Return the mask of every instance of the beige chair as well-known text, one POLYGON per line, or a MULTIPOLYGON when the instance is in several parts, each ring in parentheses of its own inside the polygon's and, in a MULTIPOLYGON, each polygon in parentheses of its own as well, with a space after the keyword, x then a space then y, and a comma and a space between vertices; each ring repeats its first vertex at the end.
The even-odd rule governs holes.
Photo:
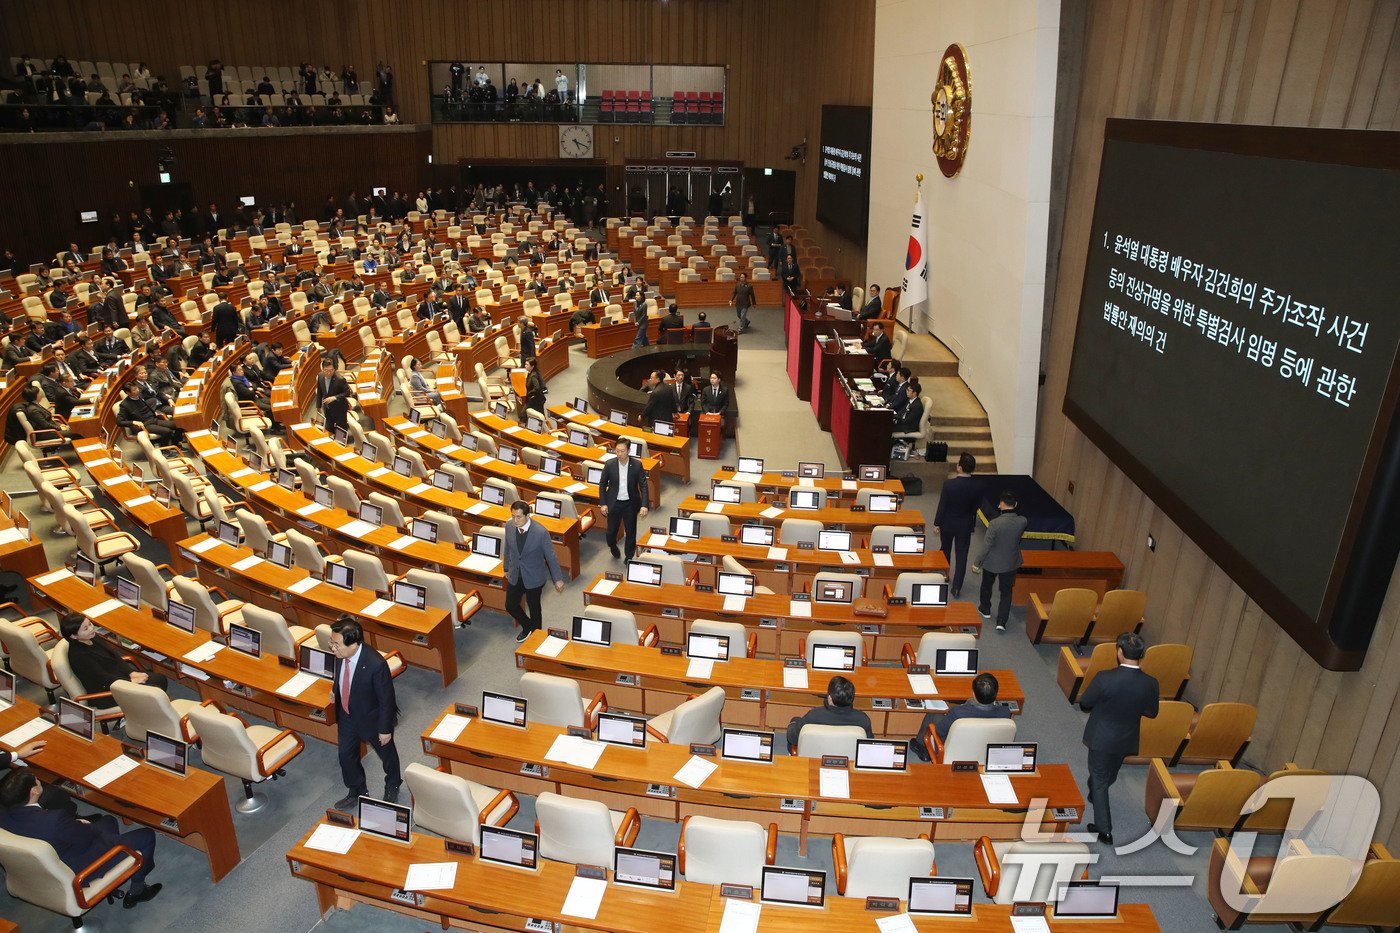
POLYGON ((404 778, 412 797, 414 822, 417 828, 454 840, 479 845, 481 825, 505 826, 518 811, 519 804, 515 794, 509 790, 497 790, 446 772, 436 770, 415 761, 404 768, 404 778))
POLYGON ((405 582, 425 587, 427 605, 448 612, 460 627, 468 625, 472 616, 481 609, 483 604, 479 591, 474 589, 464 594, 460 594, 456 592, 450 579, 443 574, 418 568, 410 568, 403 578, 405 582))
POLYGON ((1210 764, 1222 759, 1237 765, 1249 744, 1257 715, 1257 708, 1249 704, 1234 702, 1215 702, 1205 706, 1194 720, 1186 744, 1172 760, 1172 765, 1185 764, 1210 764))
POLYGON ((690 625, 688 631, 693 633, 724 636, 729 638, 729 654, 731 658, 756 656, 757 640, 757 632, 750 631, 741 623, 697 618, 690 625))
POLYGON ((123 531, 113 531, 99 535, 87 519, 71 506, 64 504, 56 509, 76 539, 79 551, 94 562, 101 573, 106 566, 124 555, 139 549, 139 543, 135 537, 123 531))
POLYGON ((807 638, 803 639, 802 652, 809 668, 813 668, 815 649, 820 646, 854 649, 855 655, 854 659, 855 667, 863 666, 865 660, 864 655, 865 646, 863 637, 859 632, 832 630, 824 630, 812 633, 807 638))
POLYGON ((143 859, 138 852, 118 843, 76 873, 63 862, 48 842, 0 830, 0 865, 4 870, 7 890, 13 897, 70 918, 76 930, 91 929, 82 923, 83 915, 105 900, 112 903, 121 892, 119 888, 141 868, 143 859))
POLYGON ((782 522, 779 530, 778 539, 779 543, 785 545, 810 544, 815 546, 824 527, 823 523, 815 519, 785 518, 782 522))
POLYGON ((685 563, 679 555, 653 551, 637 553, 635 560, 642 563, 652 564, 661 568, 661 584, 666 585, 686 586, 694 582, 694 576, 687 578, 685 563))
POLYGON ((1262 784, 1264 776, 1254 771, 1233 768, 1227 761, 1218 761, 1215 768, 1197 772, 1172 773, 1161 759, 1154 759, 1149 766, 1145 796, 1145 810, 1153 826, 1161 826, 1157 821, 1164 815, 1169 816, 1173 826, 1179 830, 1209 831, 1219 834, 1233 833, 1244 821, 1244 805, 1262 784))
POLYGON ((809 591, 815 600, 823 582, 848 584, 853 599, 858 599, 864 597, 864 588, 865 578, 857 574, 831 571, 818 571, 813 577, 809 591))
POLYGON ((115 681, 111 686, 111 693, 126 721, 124 729, 127 738, 136 742, 144 741, 149 731, 188 742, 198 741, 198 735, 187 719, 190 710, 200 705, 198 700, 172 699, 162 690, 152 686, 124 681, 115 681))
POLYGON ((384 493, 370 492, 364 499, 382 510, 382 525, 401 529, 406 524, 398 500, 390 497, 384 493))
POLYGON ((166 564, 156 565, 135 553, 128 553, 121 558, 121 562, 133 581, 140 587, 140 601, 149 606, 163 617, 167 611, 169 594, 173 589, 172 579, 175 574, 172 568, 166 564), (162 570, 169 572, 172 576, 168 578, 161 574, 162 570))
POLYGON ((314 630, 288 623, 285 617, 279 612, 249 603, 242 606, 242 623, 261 634, 260 648, 264 653, 298 661, 298 645, 314 637, 314 630))
POLYGON ((721 538, 732 533, 729 520, 723 514, 704 513, 693 513, 690 517, 696 520, 699 526, 699 533, 702 538, 721 538))
POLYGON ((315 540, 293 528, 288 528, 284 534, 292 553, 294 566, 306 570, 313 576, 319 579, 324 579, 326 558, 319 545, 315 540))
POLYGON ((190 578, 178 576, 172 580, 175 599, 194 608, 197 627, 217 636, 227 636, 229 624, 243 624, 242 610, 245 604, 241 600, 230 599, 218 588, 209 588, 190 578), (217 593, 221 598, 221 602, 215 604, 212 593, 217 593))
MULTIPOLYGON (((722 556, 721 567, 726 572, 749 575, 753 575, 752 572, 731 555, 726 554, 722 556)), ((754 590, 755 594, 760 594, 773 595, 772 589, 755 584, 754 590)), ((726 534, 730 533, 726 530, 726 534)))
POLYGON ((944 574, 935 572, 902 572, 897 575, 894 585, 887 592, 888 596, 901 597, 912 600, 914 586, 919 585, 939 584, 947 582, 944 574))
POLYGON ((1094 863, 1095 857, 1084 843, 1060 841, 993 841, 984 835, 974 845, 974 858, 986 895, 999 905, 1030 901, 1048 903, 1057 899, 1061 882, 1088 877, 1088 866, 1094 863))
POLYGON ((541 491, 536 495, 536 500, 545 499, 558 503, 560 508, 560 518, 565 521, 572 519, 579 521, 579 533, 581 537, 587 534, 595 524, 595 516, 592 509, 586 509, 580 512, 572 495, 562 492, 555 492, 541 491))
POLYGON ((527 672, 521 675, 520 687, 521 695, 528 703, 528 715, 531 721, 559 727, 583 727, 591 730, 596 724, 598 713, 609 711, 605 693, 600 690, 585 708, 578 680, 535 672, 527 672))
POLYGON ((961 761, 985 762, 987 745, 1013 742, 1016 737, 1016 723, 1014 719, 983 719, 965 718, 955 721, 949 729, 947 739, 940 739, 934 729, 927 730, 925 734, 932 761, 945 764, 961 761))
POLYGON ((815 724, 809 723, 801 727, 796 748, 789 746, 789 754, 794 754, 800 757, 817 758, 827 755, 842 755, 854 762, 856 754, 856 742, 867 737, 865 729, 859 726, 839 726, 815 724))
POLYGON ((649 721, 646 728, 651 736, 661 741, 679 745, 700 744, 713 744, 721 737, 721 715, 726 697, 722 687, 714 687, 697 697, 690 698, 673 709, 660 714, 649 721))
POLYGON ((1094 590, 1083 588, 1065 588, 1057 591, 1050 607, 1046 608, 1036 593, 1032 592, 1026 615, 1026 631, 1032 643, 1057 642, 1082 643, 1089 633, 1098 599, 1094 590))
POLYGON ((389 594, 390 581, 378 556, 364 552, 347 548, 340 555, 341 561, 353 570, 356 588, 370 589, 381 595, 389 594))
POLYGON ((262 516, 247 509, 240 508, 234 511, 233 519, 241 528, 245 545, 259 555, 267 556, 271 542, 286 543, 286 534, 274 534, 266 521, 262 516))
POLYGON ((110 724, 122 718, 122 712, 110 703, 105 707, 94 701, 112 700, 112 691, 88 692, 71 668, 68 658, 70 644, 68 640, 60 638, 48 652, 49 665, 54 677, 71 700, 94 707, 94 717, 104 734, 109 731, 110 724))
POLYGON ((229 774, 241 780, 244 787, 244 799, 234 806, 241 813, 252 813, 262 809, 266 802, 266 796, 254 792, 254 785, 282 776, 286 765, 302 751, 304 741, 291 730, 259 725, 250 726, 238 715, 223 712, 210 700, 188 711, 189 718, 201 740, 203 763, 205 767, 229 774))
POLYGON ((467 541, 457 517, 444 511, 429 509, 424 511, 420 517, 428 521, 434 522, 438 527, 438 539, 439 543, 455 545, 467 541))
POLYGON ((935 850, 927 835, 922 834, 916 839, 877 837, 848 837, 836 832, 831 841, 837 891, 841 895, 854 898, 877 897, 901 898, 908 895, 910 877, 936 876, 935 850))
POLYGON ((50 654, 62 640, 59 634, 39 619, 27 619, 18 623, 7 620, 0 620, 0 647, 8 661, 10 670, 19 677, 44 689, 51 705, 56 701, 56 691, 61 688, 50 663, 50 654))
POLYGON ((1312 851, 1302 839, 1293 839, 1278 858, 1257 856, 1242 860, 1233 849, 1229 839, 1215 839, 1209 862, 1207 899, 1223 929, 1237 930, 1245 923, 1290 924, 1292 929, 1317 929, 1314 925, 1323 915, 1316 909, 1317 891, 1322 890, 1344 892, 1352 889, 1353 869, 1351 860, 1340 854, 1312 851), (1245 910, 1236 905, 1243 899, 1245 910), (1233 896, 1228 901, 1225 892, 1233 896))
POLYGON ((906 667, 912 664, 926 664, 931 666, 935 663, 937 650, 975 650, 977 646, 977 636, 967 633, 935 632, 926 632, 921 636, 917 651, 911 650, 911 646, 906 643, 901 652, 901 662, 906 667))
POLYGON ((1140 591, 1124 589, 1117 589, 1106 592, 1085 635, 1085 643, 1114 642, 1120 634, 1140 631, 1144 621, 1146 594, 1140 591))
POLYGON ((345 511, 354 516, 358 514, 360 499, 353 486, 348 480, 338 476, 327 476, 325 485, 332 491, 332 502, 335 508, 345 511))
POLYGON ((893 545, 893 539, 896 534, 914 534, 913 528, 909 526, 897 525, 877 525, 872 528, 868 540, 869 548, 880 547, 892 549, 893 545))
POLYGON ((739 491, 741 503, 754 503, 758 501, 757 490, 755 484, 750 482, 730 479, 713 484, 715 488, 723 487, 732 488, 737 488, 739 491))
POLYGON ((614 645, 641 645, 645 647, 652 647, 659 643, 659 633, 655 625, 650 626, 643 632, 639 632, 634 614, 630 611, 612 607, 590 605, 585 607, 582 616, 587 619, 610 622, 610 643, 614 645))
POLYGON ((539 855, 547 859, 577 864, 611 866, 616 846, 632 846, 640 827, 640 818, 635 808, 630 808, 624 813, 613 812, 602 802, 565 797, 551 792, 543 792, 536 799, 536 823, 539 835, 539 855))
POLYGON ((777 823, 770 823, 766 829, 757 822, 720 819, 697 815, 689 815, 683 818, 678 849, 678 863, 685 880, 692 883, 715 885, 730 883, 758 886, 761 882, 763 866, 774 864, 777 841, 777 823))

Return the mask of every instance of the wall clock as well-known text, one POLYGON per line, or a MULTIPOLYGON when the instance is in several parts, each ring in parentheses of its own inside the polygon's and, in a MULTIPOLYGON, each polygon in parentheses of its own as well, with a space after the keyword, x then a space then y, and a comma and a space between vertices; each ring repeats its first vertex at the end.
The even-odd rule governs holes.
POLYGON ((572 124, 567 124, 559 126, 559 154, 561 158, 591 158, 594 153, 594 135, 592 126, 572 124))

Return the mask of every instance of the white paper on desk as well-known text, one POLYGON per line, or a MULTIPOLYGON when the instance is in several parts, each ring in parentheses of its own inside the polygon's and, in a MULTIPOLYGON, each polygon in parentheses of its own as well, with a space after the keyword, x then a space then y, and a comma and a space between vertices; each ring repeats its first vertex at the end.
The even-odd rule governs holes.
POLYGON ((341 526, 338 530, 342 533, 355 537, 360 537, 373 531, 376 530, 376 526, 364 521, 358 519, 354 519, 341 526))
POLYGON ((249 492, 260 492, 274 487, 277 485, 270 480, 265 480, 249 487, 249 492))
POLYGON ((1010 916, 1013 933, 1050 933, 1050 928, 1047 921, 1043 916, 1024 917, 1010 916))
POLYGON ((377 478, 388 474, 392 472, 386 467, 378 467, 367 472, 366 475, 369 478, 377 478))
POLYGON ((494 571, 501 563, 500 559, 484 555, 472 554, 460 561, 458 566, 473 572, 486 574, 494 571))
POLYGON ((548 442, 545 446, 550 449, 556 449, 565 445, 566 442, 558 439, 548 442))
POLYGON ((608 462, 613 459, 616 459, 616 455, 609 452, 601 455, 598 460, 606 464, 608 462))
POLYGON ((828 798, 848 799, 850 795, 849 782, 849 772, 843 769, 829 768, 819 768, 819 793, 821 797, 828 798))
POLYGON ((407 493, 414 495, 419 495, 433 488, 428 484, 420 482, 408 488, 407 493))
POLYGON ((538 656, 545 657, 557 657, 568 644, 568 641, 553 635, 547 635, 546 637, 536 649, 534 653, 538 656))
POLYGON ((779 547, 773 546, 768 549, 767 559, 774 561, 782 561, 786 559, 787 553, 787 549, 783 547, 779 547))
POLYGON ((154 497, 150 495, 143 495, 124 502, 124 506, 129 509, 137 507, 148 503, 154 501, 154 497))
POLYGON ((811 488, 815 488, 815 482, 813 478, 809 477, 799 477, 796 484, 798 487, 811 488))
MULTIPOLYGON (((420 430, 406 434, 409 438, 417 440, 428 436, 430 432, 420 429, 420 430)), ((451 383, 450 379, 446 382, 451 383)), ((443 380, 439 380, 440 383, 443 380)))
POLYGON ((812 611, 812 605, 810 601, 804 601, 790 600, 789 611, 789 615, 793 617, 807 618, 811 617, 812 611))
POLYGON ((458 865, 455 861, 438 863, 417 863, 409 865, 403 891, 451 889, 455 883, 458 865))
POLYGON ((937 696, 937 690, 936 685, 930 674, 906 674, 911 689, 916 695, 923 696, 937 696))
POLYGON ((452 742, 456 740, 471 721, 468 717, 455 714, 446 714, 430 734, 430 738, 437 741, 452 742))
POLYGON ((129 481, 130 477, 124 473, 107 478, 100 481, 101 485, 108 488, 116 486, 129 481))
POLYGON ((605 579, 596 583, 590 592, 595 595, 607 596, 613 593, 616 588, 618 581, 605 579))
POLYGON ((181 406, 176 406, 172 412, 176 415, 184 415, 197 413, 197 405, 183 405, 181 406))
POLYGON ((245 476, 258 475, 256 471, 251 468, 244 467, 230 474, 230 479, 240 479, 245 476))
POLYGON ((855 552, 849 551, 844 551, 839 553, 843 564, 856 564, 860 563, 860 558, 855 552))
POLYGON ((651 533, 645 543, 648 547, 663 547, 670 542, 669 534, 651 533))
POLYGON ((333 442, 333 438, 324 436, 315 439, 310 442, 311 446, 321 446, 333 442))
POLYGON ((724 503, 714 501, 710 501, 705 506, 704 511, 707 513, 723 513, 724 509, 724 503))
POLYGON ((183 663, 179 663, 178 667, 182 674, 188 676, 205 681, 211 680, 211 675, 203 671, 183 663))
MULTIPOLYGON (((0 531, 0 545, 8 544, 23 539, 23 534, 18 528, 9 528, 0 531)), ((152 497, 143 497, 149 501, 152 497)), ((126 503, 130 505, 134 503, 126 503)))
POLYGON ((842 480, 842 491, 852 491, 857 489, 857 482, 854 480, 842 480))
POLYGON ((560 911, 561 915, 578 917, 585 919, 595 919, 607 887, 606 880, 575 876, 560 911))
POLYGON ((529 477, 529 481, 537 483, 550 483, 555 477, 543 472, 536 472, 529 477))
POLYGON ((783 667, 783 687, 789 689, 807 689, 809 685, 808 671, 805 667, 801 668, 795 668, 783 667))
POLYGON ((313 502, 296 510, 296 514, 306 518, 326 510, 325 507, 313 502))
POLYGON ((480 514, 486 511, 490 508, 489 504, 481 502, 478 502, 466 509, 467 514, 474 515, 480 514))
POLYGON ((575 482, 566 487, 565 491, 572 495, 584 490, 588 488, 588 484, 579 482, 575 482))
POLYGON ((297 673, 276 689, 276 693, 290 697, 298 696, 319 679, 316 675, 303 671, 297 673))
POLYGON ((107 613, 124 605, 119 599, 108 599, 83 611, 83 614, 90 618, 97 618, 107 613))
POLYGON ((49 721, 37 717, 13 729, 9 732, 0 736, 0 743, 13 749, 21 746, 31 741, 36 737, 53 726, 49 721))
POLYGON ((714 659, 710 658, 690 658, 686 673, 686 678, 708 679, 713 675, 714 659))
POLYGON ((877 566, 888 567, 893 566, 892 556, 887 553, 874 553, 872 557, 874 565, 877 566))
POLYGON ((365 616, 379 616, 389 609, 393 607, 394 603, 389 600, 378 598, 366 606, 359 614, 365 616))
POLYGON ((762 907, 761 903, 730 898, 724 898, 725 906, 718 933, 754 933, 758 930, 762 907))
POLYGON ((181 657, 185 660, 197 663, 207 662, 224 649, 224 645, 213 641, 209 641, 186 652, 181 657))
POLYGON ((85 464, 86 467, 90 469, 96 467, 106 465, 112 462, 110 457, 106 458, 97 459, 85 464))
POLYGON ((674 776, 675 780, 693 788, 699 788, 710 775, 716 771, 718 766, 709 760, 692 755, 683 767, 676 772, 674 776))
POLYGON ((460 445, 453 443, 449 443, 440 448, 441 453, 450 455, 454 454, 462 449, 460 445))
POLYGON ((594 418, 589 424, 590 427, 600 427, 609 423, 609 422, 601 418, 594 418))
POLYGON ((722 609, 727 612, 743 612, 747 602, 747 597, 740 595, 725 595, 722 609))
POLYGON ((320 824, 305 843, 305 848, 345 855, 360 835, 360 830, 346 827, 335 826, 330 824, 320 824))
POLYGON ((908 912, 895 915, 876 918, 876 926, 883 933, 917 933, 917 928, 908 912))
POLYGON ((477 457, 471 461, 473 465, 482 466, 491 463, 495 458, 488 454, 485 454, 477 457))
POLYGON ((545 759, 570 764, 580 768, 591 770, 595 766, 605 747, 603 743, 565 734, 557 737, 545 755, 545 759))
POLYGON ((509 434, 513 435, 520 432, 523 429, 518 425, 514 424, 510 424, 503 429, 503 432, 509 434))
POLYGON ((563 417, 568 418, 572 418, 579 417, 582 413, 570 406, 563 406, 563 417))
POLYGON ((308 576, 291 584, 287 588, 288 592, 300 595, 305 593, 318 585, 320 581, 310 576, 308 576))
POLYGON ((233 570, 244 571, 257 566, 263 562, 262 558, 256 555, 251 555, 240 560, 232 565, 233 570))
POLYGON ((1016 804, 1018 800, 1012 783, 1009 776, 1002 774, 984 774, 979 775, 989 802, 993 804, 1016 804))
POLYGON ((139 767, 139 762, 129 756, 122 754, 100 767, 85 775, 82 781, 96 788, 100 789, 106 786, 123 775, 139 767))
POLYGON ((736 472, 732 477, 732 481, 742 482, 757 483, 763 479, 761 474, 754 473, 736 472))
POLYGON ((784 510, 776 507, 770 507, 764 510, 759 514, 766 518, 773 518, 778 516, 784 514, 784 510))
POLYGON ((73 575, 68 569, 64 568, 37 577, 36 580, 40 585, 49 585, 73 575))
POLYGON ((411 535, 403 535, 391 542, 389 546, 391 549, 398 550, 405 549, 419 540, 411 535))
POLYGON ((216 538, 209 537, 192 545, 187 549, 194 553, 203 553, 220 545, 221 542, 216 538))

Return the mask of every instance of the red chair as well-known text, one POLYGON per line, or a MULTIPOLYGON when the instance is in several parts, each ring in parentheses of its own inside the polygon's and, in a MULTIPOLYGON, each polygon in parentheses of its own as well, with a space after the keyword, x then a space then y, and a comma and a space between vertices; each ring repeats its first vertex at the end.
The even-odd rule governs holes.
POLYGON ((652 99, 650 90, 641 90, 639 97, 639 105, 640 111, 639 115, 642 122, 652 123, 652 99))
POLYGON ((688 122, 700 122, 700 106, 697 93, 694 91, 686 92, 686 100, 687 118, 688 122))
POLYGON ((626 107, 627 117, 629 121, 636 122, 640 120, 640 95, 638 90, 629 90, 627 94, 626 107))
POLYGON ((722 91, 716 91, 712 93, 713 119, 716 123, 724 123, 724 95, 722 91))
POLYGON ((710 117, 713 112, 712 105, 711 92, 705 91, 700 91, 699 96, 698 108, 701 122, 710 122, 710 117))
POLYGON ((686 107, 682 92, 676 91, 672 99, 671 114, 671 122, 674 124, 684 123, 686 107))
POLYGON ((602 92, 599 110, 600 120, 605 122, 609 122, 615 119, 614 112, 614 99, 612 90, 605 90, 602 92))

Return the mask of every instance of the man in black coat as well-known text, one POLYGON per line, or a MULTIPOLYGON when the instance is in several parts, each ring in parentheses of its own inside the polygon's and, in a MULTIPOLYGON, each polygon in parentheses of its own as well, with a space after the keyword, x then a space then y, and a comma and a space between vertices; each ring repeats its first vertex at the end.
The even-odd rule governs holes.
POLYGON ((677 397, 674 391, 665 383, 663 374, 659 371, 653 371, 646 387, 649 394, 641 417, 642 423, 652 428, 657 421, 673 422, 677 411, 677 397))
POLYGON ((891 341, 885 333, 883 324, 877 323, 873 325, 871 336, 863 344, 865 349, 871 355, 876 366, 878 366, 882 360, 890 358, 892 354, 891 341))
POLYGON ((841 726, 856 726, 864 729, 867 738, 873 738, 871 723, 868 714, 853 707, 856 694, 852 681, 838 674, 830 679, 827 694, 822 705, 792 719, 786 729, 786 738, 790 749, 795 750, 798 744, 802 727, 807 724, 841 726))
POLYGON ((141 396, 141 387, 132 380, 126 384, 126 397, 118 407, 117 423, 121 428, 146 431, 154 443, 159 446, 179 443, 183 438, 183 432, 170 417, 165 415, 141 396))
POLYGON ((222 347, 234 341, 240 332, 240 322, 237 310, 228 300, 221 300, 212 308, 210 325, 214 333, 214 341, 217 346, 222 347))
POLYGON ((316 401, 323 413, 325 420, 325 429, 328 434, 333 434, 336 428, 347 428, 350 391, 348 383, 336 370, 334 361, 328 358, 322 361, 321 374, 317 381, 316 394, 316 401))
MULTIPOLYGON (((613 449, 615 456, 605 464, 599 485, 600 507, 609 524, 605 538, 614 559, 620 556, 616 541, 620 526, 624 533, 624 550, 626 559, 631 560, 635 555, 637 519, 648 514, 648 488, 647 474, 640 460, 629 456, 629 441, 620 437, 614 442, 613 449)), ((669 395, 663 387, 661 392, 669 395)))
POLYGON ((1138 752, 1141 718, 1156 718, 1159 710, 1159 685, 1157 680, 1141 671, 1140 663, 1146 649, 1145 641, 1137 633, 1124 633, 1117 638, 1117 668, 1098 674, 1079 700, 1080 708, 1090 714, 1082 739, 1088 750, 1089 794, 1095 820, 1086 827, 1104 844, 1113 845, 1109 790, 1116 779, 1125 758, 1138 752))
POLYGON ((934 533, 940 536, 941 548, 952 570, 951 595, 955 598, 959 596, 964 582, 972 532, 975 525, 981 483, 972 476, 976 468, 976 460, 969 452, 963 452, 957 461, 956 476, 945 483, 942 489, 934 518, 934 533), (954 555, 955 549, 957 553, 955 564, 954 555))
POLYGON ((922 432, 921 423, 924 412, 924 406, 920 395, 922 386, 917 382, 911 380, 905 383, 906 404, 898 411, 893 423, 892 432, 898 434, 912 434, 922 432))
POLYGON ((700 394, 701 414, 721 414, 723 426, 723 419, 727 418, 727 412, 729 405, 729 396, 728 391, 723 385, 720 375, 712 371, 709 378, 709 385, 702 390, 700 394))
POLYGON ((335 804, 336 809, 353 811, 359 797, 368 791, 366 774, 360 759, 361 743, 368 743, 378 755, 385 770, 384 800, 397 802, 402 782, 399 758, 392 733, 399 717, 393 681, 387 662, 374 647, 364 644, 362 626, 352 616, 342 615, 332 626, 330 648, 336 659, 333 684, 333 701, 338 708, 337 723, 339 755, 342 778, 349 793, 335 804))

